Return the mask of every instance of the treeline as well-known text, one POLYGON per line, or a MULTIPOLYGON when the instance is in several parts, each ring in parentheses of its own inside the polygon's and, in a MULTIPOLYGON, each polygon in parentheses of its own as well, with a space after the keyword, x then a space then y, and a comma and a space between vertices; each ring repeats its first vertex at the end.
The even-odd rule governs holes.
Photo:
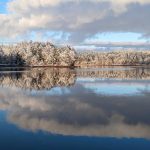
POLYGON ((77 55, 77 59, 75 63, 75 66, 83 67, 86 66, 109 66, 113 65, 126 66, 130 66, 145 65, 149 65, 150 63, 150 51, 115 51, 111 52, 79 52, 77 55))
POLYGON ((40 42, 23 42, 15 45, 8 46, 6 45, 0 46, 0 64, 3 65, 11 65, 30 66, 74 66, 75 58, 76 54, 74 49, 69 46, 63 47, 57 47, 51 43, 49 42, 44 43, 40 42))
POLYGON ((8 66, 6 65, 13 66, 62 66, 66 67, 75 66, 79 67, 98 66, 106 66, 117 65, 124 66, 149 65, 150 63, 150 52, 148 51, 124 51, 102 52, 79 52, 77 53, 74 49, 69 46, 63 47, 58 47, 49 42, 44 43, 40 42, 23 42, 15 45, 4 45, 0 46, 0 65, 3 66, 8 66))

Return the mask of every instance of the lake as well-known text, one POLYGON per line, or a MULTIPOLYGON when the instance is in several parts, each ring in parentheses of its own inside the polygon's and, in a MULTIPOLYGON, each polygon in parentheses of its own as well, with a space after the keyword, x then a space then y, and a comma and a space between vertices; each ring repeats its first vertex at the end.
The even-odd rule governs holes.
POLYGON ((18 68, 0 68, 0 149, 5 150, 48 150, 52 149, 71 150, 101 150, 150 150, 150 69, 139 67, 105 67, 103 68, 85 68, 81 69, 53 68, 34 68, 30 69, 18 68))

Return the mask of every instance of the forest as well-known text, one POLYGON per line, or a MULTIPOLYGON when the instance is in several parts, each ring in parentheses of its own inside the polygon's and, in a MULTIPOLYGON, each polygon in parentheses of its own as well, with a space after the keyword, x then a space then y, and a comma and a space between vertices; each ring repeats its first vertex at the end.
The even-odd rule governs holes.
POLYGON ((89 51, 81 52, 69 46, 61 47, 56 46, 53 44, 49 42, 34 42, 30 41, 32 42, 24 42, 18 43, 14 45, 0 45, 0 66, 28 66, 32 67, 37 66, 52 66, 57 67, 55 66, 66 67, 80 67, 101 66, 134 66, 149 65, 150 63, 150 52, 148 51, 135 51, 131 50, 125 51, 115 51, 107 52, 89 51))

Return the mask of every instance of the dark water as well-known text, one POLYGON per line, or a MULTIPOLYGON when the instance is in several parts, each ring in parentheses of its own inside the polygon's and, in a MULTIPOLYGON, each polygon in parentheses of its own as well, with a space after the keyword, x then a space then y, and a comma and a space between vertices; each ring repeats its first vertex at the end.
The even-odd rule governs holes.
POLYGON ((118 67, 116 68, 77 69, 73 70, 53 68, 20 69, 9 69, 0 71, 0 150, 39 150, 60 149, 81 150, 85 149, 90 150, 100 149, 105 150, 150 150, 150 69, 140 68, 124 68, 118 67))

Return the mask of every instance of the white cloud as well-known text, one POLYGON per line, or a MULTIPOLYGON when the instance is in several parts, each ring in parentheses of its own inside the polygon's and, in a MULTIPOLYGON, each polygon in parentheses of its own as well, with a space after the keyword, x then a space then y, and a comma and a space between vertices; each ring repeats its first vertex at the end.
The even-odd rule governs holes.
POLYGON ((13 0, 7 3, 8 14, 0 14, 0 36, 3 38, 14 38, 20 36, 22 37, 28 35, 32 32, 42 33, 52 31, 61 31, 70 34, 69 42, 82 42, 88 37, 92 36, 97 33, 110 32, 134 32, 139 33, 145 36, 149 37, 150 33, 150 29, 149 25, 150 21, 149 17, 150 11, 150 1, 148 0, 94 0, 96 1, 90 0, 32 0, 32 2, 29 0, 13 0))

